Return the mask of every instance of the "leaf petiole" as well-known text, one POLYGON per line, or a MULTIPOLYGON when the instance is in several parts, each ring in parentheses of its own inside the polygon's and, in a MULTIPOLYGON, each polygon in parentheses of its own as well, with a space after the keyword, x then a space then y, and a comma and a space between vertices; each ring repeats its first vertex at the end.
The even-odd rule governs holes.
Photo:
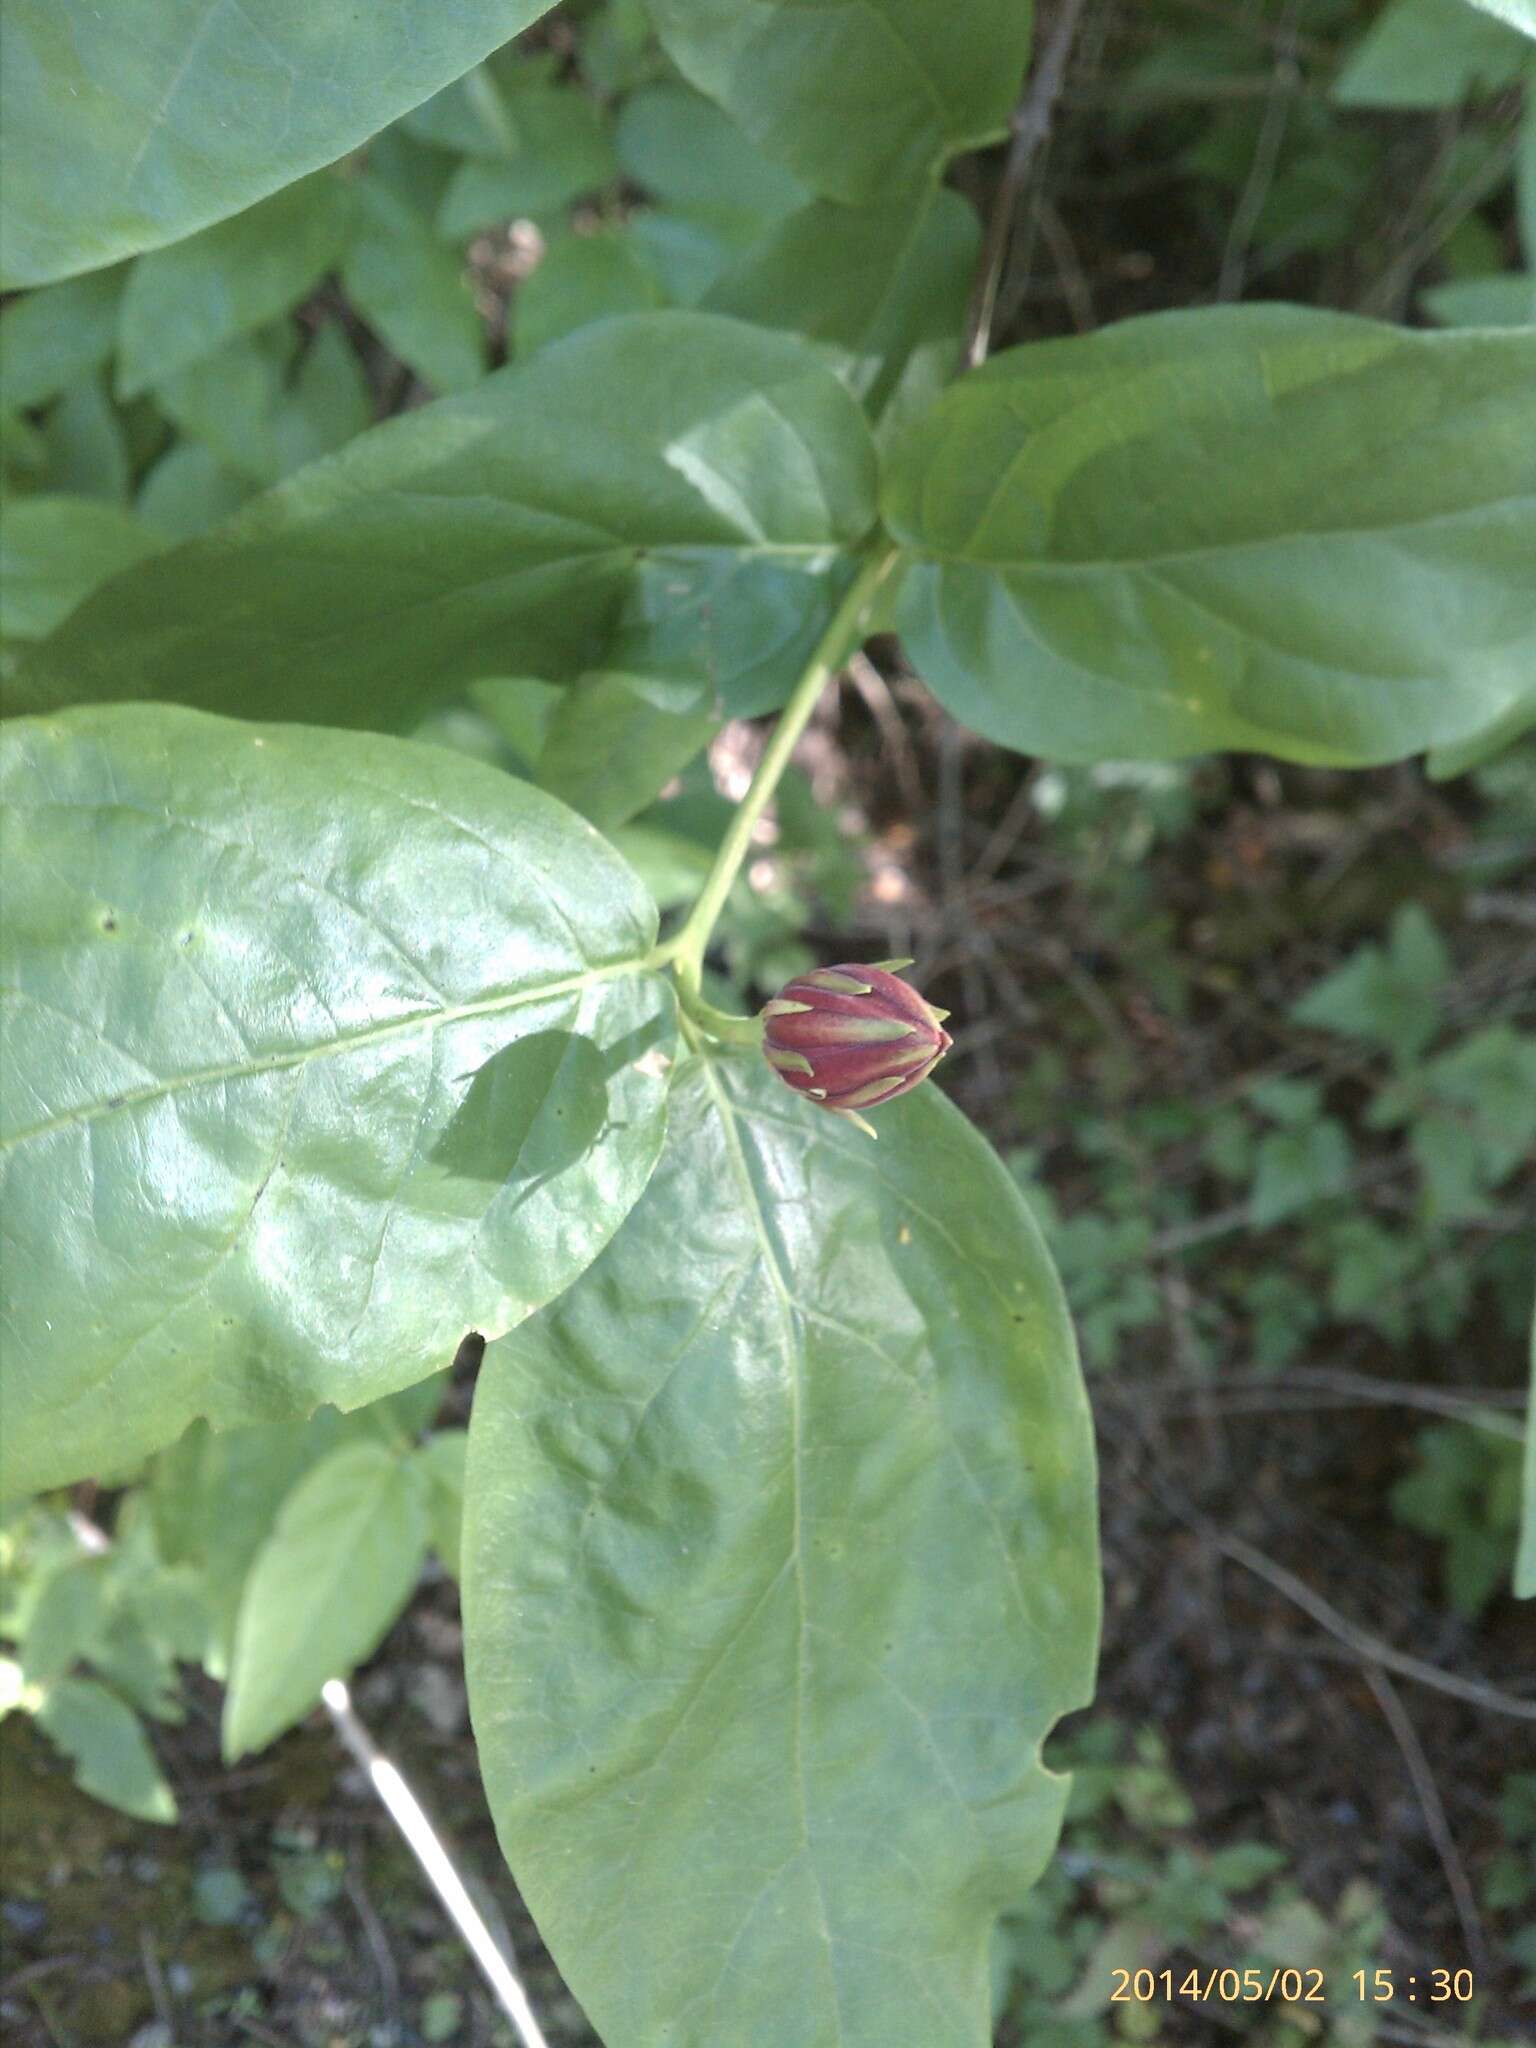
POLYGON ((680 932, 670 944, 671 963, 685 1006, 713 1031, 712 1017, 737 1029, 753 1020, 728 1018, 699 1004, 703 959, 711 934, 749 848, 756 822, 772 796, 800 736, 827 682, 861 639, 863 626, 876 591, 896 560, 898 550, 888 546, 869 556, 855 577, 811 655, 770 738, 749 787, 722 842, 709 875, 680 932))

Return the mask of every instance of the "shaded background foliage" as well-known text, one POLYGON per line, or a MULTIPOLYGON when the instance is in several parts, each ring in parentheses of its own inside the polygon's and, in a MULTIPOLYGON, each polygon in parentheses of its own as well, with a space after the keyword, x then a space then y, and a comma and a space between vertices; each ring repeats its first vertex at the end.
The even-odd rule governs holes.
MULTIPOLYGON (((1132 2039, 1148 2015, 1101 2001, 1108 1965, 1264 1958, 1347 1971, 1477 1963, 1479 2011, 1308 2014, 1176 2008, 1167 2039, 1515 2039, 1531 1987, 1532 1793, 1526 1728, 1485 1705, 1380 1669, 1360 1633, 1531 1701, 1529 1634, 1508 1595, 1520 1365, 1531 1273, 1536 750, 1531 742, 1438 787, 1414 765, 1350 775, 1234 759, 1186 765, 1022 763, 949 723, 885 648, 852 668, 813 726, 723 928, 717 998, 760 996, 811 959, 916 951, 926 991, 969 1021, 943 1078, 1026 1183, 1064 1275, 1090 1370, 1103 1465, 1109 1606, 1100 1704, 1055 1747, 1080 1769, 1063 1855, 998 1946, 999 2041, 1132 2039)), ((0 337, 7 509, 0 586, 13 639, 40 637, 114 569, 201 531, 314 456, 606 314, 695 304, 761 319, 819 251, 837 276, 836 222, 793 225, 807 191, 661 57, 638 6, 571 7, 379 136, 342 176, 322 172, 193 239, 7 306, 0 337)), ((1003 271, 997 341, 1082 333, 1130 313, 1276 297, 1422 324, 1531 320, 1536 146, 1520 43, 1455 0, 1088 3, 1047 153, 1003 271)), ((151 1490, 116 1520, 122 1582, 54 1595, 63 1667, 77 1672, 48 1733, 68 1750, 71 1716, 106 1715, 150 1815, 173 1787, 186 1828, 159 1835, 83 1803, 24 1716, 0 1733, 23 1797, 7 1800, 8 2019, 27 2039, 380 2040, 495 2038, 479 1993, 321 1732, 305 1727, 234 1778, 217 1774, 214 1689, 174 1675, 186 1639, 177 1560, 207 1561, 208 1532, 166 1529, 165 1494, 189 1492, 184 1471, 151 1490)), ((582 705, 508 677, 431 716, 431 737, 534 776, 609 828, 667 909, 696 889, 757 738, 707 715, 589 680, 582 705), (602 788, 572 735, 584 715, 618 736, 602 788)), ((497 1868, 464 1727, 453 1582, 435 1561, 361 1689, 485 1871, 497 1868)), ((329 1453, 409 1493, 394 1581, 456 1550, 454 1436, 468 1404, 463 1375, 329 1453)), ((874 396, 902 415, 876 364, 892 332, 917 346, 915 394, 954 340, 929 291, 884 301, 870 248, 872 314, 854 329, 830 312, 824 338, 870 358, 874 396)), ((935 197, 925 278, 971 270, 976 233, 953 193, 935 197)), ((516 1918, 515 1937, 557 2039, 590 2039, 516 1918)), ((26 1602, 60 1536, 47 1524, 10 1532, 26 1602)), ((960 162, 951 182, 984 211, 999 170, 996 152, 960 162)), ((254 1551, 233 1527, 216 1566, 238 1588, 254 1551)), ((304 1475, 277 1445, 265 1512, 304 1475)), ((724 693, 733 712, 763 709, 749 674, 724 693)), ((360 1616, 359 1655, 390 1618, 360 1616)))

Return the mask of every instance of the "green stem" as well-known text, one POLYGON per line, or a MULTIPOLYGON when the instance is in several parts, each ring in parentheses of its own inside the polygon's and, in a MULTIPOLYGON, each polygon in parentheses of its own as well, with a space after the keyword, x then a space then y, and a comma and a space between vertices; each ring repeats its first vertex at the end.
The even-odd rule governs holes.
POLYGON ((896 549, 888 548, 870 556, 853 581, 812 654, 770 738, 748 790, 734 816, 709 875, 680 932, 670 944, 673 967, 684 1003, 717 1036, 740 1037, 743 1020, 729 1018, 700 1004, 703 958, 715 925, 750 846, 753 828, 771 797, 826 684, 862 636, 861 629, 875 593, 896 559, 896 549), (734 1028, 727 1032, 716 1029, 716 1021, 734 1028))

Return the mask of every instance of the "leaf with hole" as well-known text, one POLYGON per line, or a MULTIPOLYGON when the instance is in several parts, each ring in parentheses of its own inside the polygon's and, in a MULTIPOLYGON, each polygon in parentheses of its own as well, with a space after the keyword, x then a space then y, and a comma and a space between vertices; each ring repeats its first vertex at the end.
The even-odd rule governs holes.
POLYGON ((880 1144, 788 1096, 760 1059, 689 1063, 675 1087, 667 1146, 648 1191, 606 1253, 560 1301, 486 1354, 471 1422, 464 1544, 466 1650, 476 1741, 503 1847, 544 1937, 608 2048, 715 2048, 725 2040, 798 2048, 982 2048, 990 2040, 987 1944, 995 1918, 1038 1876, 1056 1837, 1067 1786, 1040 1763, 1040 1744, 1057 1717, 1088 1698, 1097 1624, 1092 1439, 1065 1309, 1043 1245, 1008 1174, 964 1118, 929 1086, 880 1112, 880 1144))

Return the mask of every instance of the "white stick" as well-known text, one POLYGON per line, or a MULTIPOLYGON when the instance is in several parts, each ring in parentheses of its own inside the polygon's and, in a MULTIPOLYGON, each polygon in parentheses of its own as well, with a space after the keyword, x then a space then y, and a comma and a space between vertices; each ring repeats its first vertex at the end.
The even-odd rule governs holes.
POLYGON ((525 2048, 550 2048, 521 1985, 499 1949, 417 1799, 396 1767, 379 1751, 353 1710, 347 1685, 333 1678, 322 1688, 322 1699, 345 1746, 365 1771, 381 1801, 395 1821, 476 1961, 525 2048))

